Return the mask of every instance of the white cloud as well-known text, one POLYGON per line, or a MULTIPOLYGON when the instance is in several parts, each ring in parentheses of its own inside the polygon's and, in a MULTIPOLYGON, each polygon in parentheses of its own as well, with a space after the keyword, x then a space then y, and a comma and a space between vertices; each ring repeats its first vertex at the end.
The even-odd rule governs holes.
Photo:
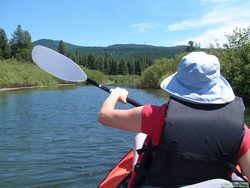
POLYGON ((216 28, 207 30, 203 33, 199 35, 192 38, 187 39, 182 41, 179 41, 175 44, 178 45, 182 45, 189 44, 187 43, 191 40, 195 42, 200 44, 200 46, 205 48, 210 46, 210 44, 216 45, 217 42, 220 46, 228 42, 226 36, 226 35, 231 34, 233 33, 231 32, 237 28, 235 27, 244 28, 245 28, 249 26, 249 23, 243 23, 241 24, 234 25, 234 24, 216 28))
POLYGON ((136 32, 141 33, 146 33, 156 28, 156 25, 154 23, 146 22, 142 22, 144 23, 139 23, 130 25, 129 28, 133 28, 136 32))
MULTIPOLYGON (((246 3, 238 5, 239 6, 234 5, 230 5, 226 3, 222 5, 223 4, 217 4, 211 12, 206 13, 199 18, 195 19, 185 20, 179 23, 175 23, 168 26, 169 31, 194 30, 200 29, 205 31, 198 35, 193 37, 186 40, 180 41, 185 43, 186 45, 189 40, 192 40, 200 43, 202 47, 208 47, 212 43, 218 42, 220 44, 227 42, 225 35, 225 33, 229 34, 238 27, 243 28, 250 26, 250 16, 249 12, 250 8, 250 3, 246 1, 246 3)), ((204 2, 207 1, 219 2, 221 0, 203 0, 204 2)), ((180 44, 180 42, 177 43, 180 44)))
POLYGON ((195 19, 185 20, 179 23, 175 23, 168 26, 168 29, 171 31, 182 30, 186 30, 195 28, 206 27, 211 27, 220 24, 224 25, 229 24, 233 22, 236 22, 249 21, 250 24, 250 14, 248 13, 250 8, 250 4, 248 7, 243 6, 235 7, 229 7, 225 8, 221 7, 214 10, 210 12, 205 14, 199 18, 195 19))

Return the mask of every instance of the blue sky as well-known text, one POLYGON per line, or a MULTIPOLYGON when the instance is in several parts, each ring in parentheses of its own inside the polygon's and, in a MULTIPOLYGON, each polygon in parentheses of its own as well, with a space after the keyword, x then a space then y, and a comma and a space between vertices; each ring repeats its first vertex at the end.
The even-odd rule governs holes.
POLYGON ((82 46, 106 46, 114 44, 123 44, 132 43, 153 45, 160 46, 173 46, 183 44, 187 44, 190 39, 198 43, 203 47, 207 47, 211 44, 219 43, 222 44, 226 42, 225 34, 230 34, 236 27, 245 28, 250 25, 250 0, 1 0, 0 17, 0 28, 4 29, 9 39, 19 23, 24 30, 28 30, 32 37, 32 41, 44 38, 47 39, 60 40, 82 46))

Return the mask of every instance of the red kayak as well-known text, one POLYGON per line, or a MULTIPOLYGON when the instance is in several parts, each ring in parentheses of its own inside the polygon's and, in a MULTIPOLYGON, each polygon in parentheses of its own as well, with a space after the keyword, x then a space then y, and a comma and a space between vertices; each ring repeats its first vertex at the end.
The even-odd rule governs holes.
POLYGON ((123 181, 130 179, 127 177, 131 174, 133 165, 133 150, 130 150, 117 164, 107 175, 98 186, 98 188, 115 188, 122 184, 122 183, 126 183, 123 181))

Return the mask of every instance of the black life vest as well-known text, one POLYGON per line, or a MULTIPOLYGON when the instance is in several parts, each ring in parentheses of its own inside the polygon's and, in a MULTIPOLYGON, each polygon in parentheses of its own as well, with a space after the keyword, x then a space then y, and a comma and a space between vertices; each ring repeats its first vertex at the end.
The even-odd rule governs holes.
POLYGON ((233 101, 226 104, 207 105, 193 104, 174 99, 170 99, 167 112, 165 118, 165 125, 163 129, 159 144, 156 148, 149 145, 144 147, 140 152, 145 156, 140 164, 136 165, 137 176, 133 185, 135 187, 139 187, 139 185, 165 187, 172 187, 182 185, 186 185, 217 178, 221 178, 229 180, 233 171, 237 153, 238 153, 244 134, 244 112, 245 108, 241 98, 237 98, 233 101), (152 156, 154 152, 154 158, 152 156))

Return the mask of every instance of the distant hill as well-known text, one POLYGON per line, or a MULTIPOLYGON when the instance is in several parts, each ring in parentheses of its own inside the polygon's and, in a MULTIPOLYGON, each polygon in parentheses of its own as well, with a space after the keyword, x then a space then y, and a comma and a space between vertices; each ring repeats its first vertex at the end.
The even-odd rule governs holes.
MULTIPOLYGON (((59 44, 60 41, 59 40, 43 39, 39 39, 41 40, 34 41, 33 44, 36 45, 42 45, 50 48, 54 50, 57 50, 57 48, 59 44)), ((79 46, 72 44, 64 42, 64 44, 67 50, 72 51, 73 49, 81 47, 82 46, 79 46)))
POLYGON ((137 44, 113 44, 115 45, 111 45, 106 48, 128 48, 126 49, 131 48, 135 48, 133 49, 138 48, 155 48, 156 46, 151 45, 137 44))
MULTIPOLYGON (((96 47, 80 46, 64 42, 64 43, 66 50, 72 53, 77 52, 81 54, 107 55, 111 56, 115 58, 141 57, 146 57, 144 56, 154 59, 154 58, 169 57, 173 57, 178 53, 185 51, 187 47, 186 45, 177 46, 169 47, 164 47, 148 45, 140 44, 116 44, 105 47, 96 47)), ((57 50, 58 45, 59 41, 55 40, 45 39, 39 39, 41 40, 34 41, 33 44, 36 45, 43 45, 55 50, 57 50)))

